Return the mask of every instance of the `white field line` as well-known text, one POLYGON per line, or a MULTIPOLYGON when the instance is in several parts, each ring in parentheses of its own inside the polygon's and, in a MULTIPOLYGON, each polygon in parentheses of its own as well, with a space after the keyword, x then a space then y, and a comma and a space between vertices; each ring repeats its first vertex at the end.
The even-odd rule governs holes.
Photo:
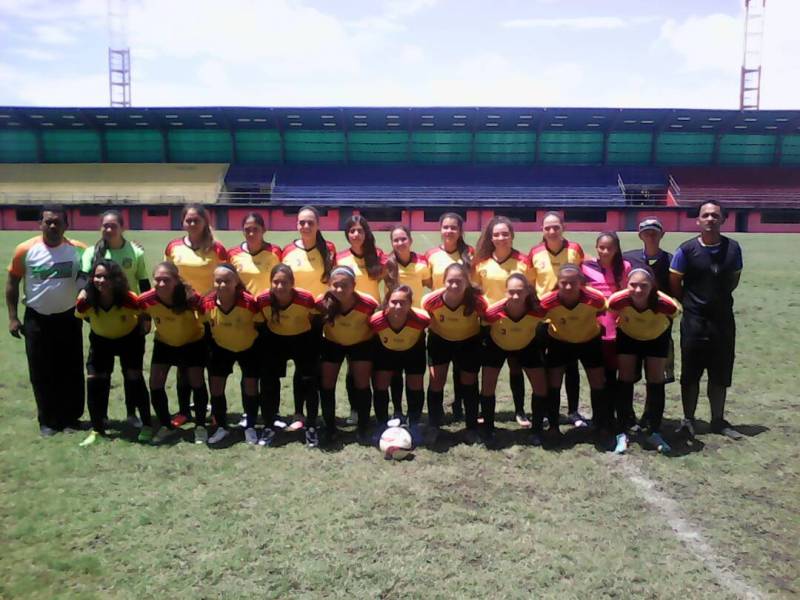
POLYGON ((736 573, 735 568, 730 561, 718 555, 705 538, 701 531, 685 518, 677 502, 659 489, 656 484, 646 476, 630 457, 626 457, 616 463, 620 469, 635 486, 646 502, 659 511, 666 520, 676 536, 691 553, 695 555, 714 577, 722 587, 738 597, 755 600, 765 598, 764 594, 752 586, 736 573))

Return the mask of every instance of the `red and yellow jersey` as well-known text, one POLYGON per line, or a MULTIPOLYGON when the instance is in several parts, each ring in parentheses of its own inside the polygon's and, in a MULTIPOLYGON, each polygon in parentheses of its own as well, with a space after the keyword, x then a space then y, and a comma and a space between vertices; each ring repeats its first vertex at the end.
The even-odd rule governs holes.
POLYGON ((569 308, 562 303, 556 290, 547 294, 540 300, 540 306, 546 313, 546 317, 549 322, 548 332, 553 338, 562 341, 572 343, 583 343, 589 341, 601 333, 601 327, 597 319, 598 314, 606 310, 606 300, 602 293, 589 287, 585 287, 581 291, 578 303, 573 307, 569 308))
POLYGON ((187 299, 187 307, 181 311, 177 311, 160 300, 155 289, 151 289, 139 296, 139 307, 141 311, 151 317, 155 330, 155 340, 173 347, 179 347, 201 340, 204 334, 204 329, 201 316, 202 308, 202 299, 196 292, 187 299))
POLYGON ((424 256, 411 252, 409 262, 405 265, 396 260, 398 272, 398 285, 407 285, 412 289, 413 295, 413 307, 421 307, 422 298, 425 294, 425 283, 431 279, 431 270, 427 260, 424 256))
POLYGON ((165 249, 164 260, 173 262, 176 266, 182 279, 191 286, 193 290, 202 296, 210 292, 213 288, 213 273, 217 266, 228 261, 228 253, 221 243, 214 241, 208 250, 194 249, 186 244, 186 238, 179 238, 170 242, 165 249))
MULTIPOLYGON (((432 287, 435 291, 443 287, 444 283, 443 279, 445 270, 453 263, 463 263, 460 253, 457 251, 450 253, 446 252, 440 245, 431 249, 426 253, 425 257, 428 262, 431 271, 432 287)), ((470 257, 474 257, 474 248, 468 245, 468 253, 470 257)))
MULTIPOLYGON (((92 332, 96 335, 104 338, 113 339, 123 338, 135 329, 139 322, 140 311, 137 296, 133 292, 129 292, 120 306, 113 306, 108 309, 98 307, 93 309, 85 299, 81 299, 76 303, 75 316, 88 321, 92 332)), ((56 339, 50 343, 58 343, 56 339)))
POLYGON ((564 240, 561 248, 558 252, 554 253, 549 250, 545 242, 540 243, 532 248, 529 254, 529 280, 534 284, 537 294, 540 298, 557 287, 559 269, 566 264, 573 264, 580 267, 584 259, 584 253, 580 244, 564 240))
POLYGON ((387 315, 384 311, 373 314, 370 320, 370 326, 377 336, 384 347, 393 351, 404 351, 413 348, 423 336, 425 328, 430 324, 430 318, 428 314, 420 309, 412 308, 403 327, 398 332, 392 328, 387 315))
POLYGON ((270 277, 271 270, 282 261, 282 252, 279 247, 266 242, 258 253, 252 254, 245 247, 245 242, 228 250, 228 260, 236 269, 248 292, 255 296, 268 290, 271 284, 270 277))
POLYGON ((638 340, 645 341, 656 339, 669 328, 671 322, 680 310, 679 304, 669 296, 661 292, 657 292, 657 299, 654 306, 641 311, 634 306, 627 288, 611 295, 608 301, 609 310, 616 314, 616 322, 618 329, 630 337, 638 340))
MULTIPOLYGON (((373 337, 373 333, 369 323, 371 317, 378 305, 375 299, 363 293, 356 291, 356 298, 355 305, 347 312, 336 317, 332 323, 326 322, 323 327, 323 334, 326 339, 343 346, 350 346, 367 341, 373 337)), ((315 300, 318 312, 325 312, 322 303, 324 297, 324 293, 315 300)))
POLYGON ((431 321, 430 326, 431 331, 444 339, 451 341, 462 341, 480 334, 480 321, 489 305, 483 296, 476 297, 475 309, 470 315, 465 315, 465 307, 461 304, 453 310, 445 304, 443 297, 445 290, 441 288, 429 293, 423 298, 422 307, 430 316, 431 321))
POLYGON ((257 297, 258 307, 263 311, 265 321, 270 331, 281 336, 292 336, 301 334, 310 330, 312 316, 316 314, 315 299, 309 292, 300 288, 294 288, 292 299, 286 307, 277 306, 277 302, 269 290, 257 297))
MULTIPOLYGON (((324 269, 322 257, 316 246, 309 251, 297 245, 297 240, 284 247, 282 259, 293 271, 296 286, 312 293, 315 297, 326 292, 328 288, 327 283, 322 281, 324 269)), ((336 249, 333 243, 325 242, 333 264, 335 265, 336 249)))
POLYGON ((537 325, 545 318, 546 313, 540 306, 534 310, 530 310, 517 320, 513 319, 506 311, 506 300, 502 300, 491 305, 487 310, 484 319, 489 326, 489 333, 491 338, 498 347, 509 352, 520 350, 528 346, 533 340, 536 334, 537 325))
POLYGON ((212 338, 217 345, 233 352, 241 352, 251 348, 257 337, 256 323, 263 322, 263 316, 253 295, 243 290, 238 296, 232 308, 227 312, 223 311, 217 302, 216 293, 211 293, 204 297, 202 302, 203 312, 202 318, 210 327, 212 338))
POLYGON ((474 265, 474 279, 481 287, 486 298, 489 303, 499 302, 505 298, 506 281, 511 274, 520 273, 528 277, 529 265, 528 257, 513 249, 511 253, 503 262, 498 262, 494 257, 490 257, 474 265))
POLYGON ((378 260, 381 265, 381 273, 377 279, 372 279, 369 275, 365 263, 364 257, 355 255, 350 248, 336 254, 336 266, 348 266, 353 270, 356 279, 355 288, 357 291, 365 293, 371 296, 375 299, 381 298, 380 288, 380 284, 385 275, 385 271, 386 257, 382 250, 376 248, 378 260))

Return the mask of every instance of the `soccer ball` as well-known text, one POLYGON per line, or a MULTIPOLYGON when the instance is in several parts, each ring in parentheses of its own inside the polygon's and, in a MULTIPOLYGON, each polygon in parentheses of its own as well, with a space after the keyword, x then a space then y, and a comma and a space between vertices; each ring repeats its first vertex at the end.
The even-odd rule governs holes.
POLYGON ((389 427, 382 433, 379 444, 380 449, 386 458, 397 460, 402 460, 409 456, 413 448, 412 438, 408 430, 401 427, 389 427))

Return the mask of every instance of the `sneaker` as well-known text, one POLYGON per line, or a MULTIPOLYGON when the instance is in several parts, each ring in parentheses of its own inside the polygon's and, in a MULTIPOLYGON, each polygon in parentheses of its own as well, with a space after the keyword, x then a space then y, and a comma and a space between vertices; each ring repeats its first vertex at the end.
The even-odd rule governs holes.
POLYGON ((388 420, 386 424, 387 429, 388 428, 393 427, 398 427, 400 426, 402 422, 400 418, 396 417, 393 418, 388 420))
POLYGON ((677 429, 676 427, 675 433, 681 434, 685 434, 688 438, 694 438, 695 434, 694 419, 683 418, 680 423, 677 429))
POLYGON ((494 429, 490 430, 484 430, 482 436, 482 442, 487 448, 494 449, 497 445, 497 437, 496 433, 494 429))
POLYGON ((316 428, 311 427, 305 430, 305 436, 306 446, 309 448, 319 448, 319 437, 316 428))
POLYGON ((628 433, 631 437, 635 437, 641 434, 642 432, 642 427, 637 423, 633 423, 635 424, 630 425, 628 429, 628 433))
POLYGON ((663 438, 660 434, 661 433, 653 432, 647 439, 648 444, 655 448, 659 452, 663 454, 668 454, 671 450, 670 446, 663 438))
POLYGON ((102 433, 95 430, 92 430, 87 436, 84 440, 79 443, 79 447, 86 447, 90 446, 94 444, 102 439, 102 433))
POLYGON ((743 439, 745 436, 734 428, 730 423, 723 419, 711 422, 711 431, 737 441, 743 439))
POLYGON ((577 411, 567 414, 567 422, 577 428, 582 428, 588 426, 588 421, 582 414, 577 411))
POLYGON ((529 439, 531 445, 535 447, 541 447, 543 444, 543 439, 540 431, 533 431, 529 439))
POLYGON ((475 445, 480 442, 480 438, 479 433, 476 429, 469 428, 464 431, 464 440, 466 444, 471 445, 475 445))
POLYGON ((222 427, 218 427, 214 434, 208 438, 208 445, 214 445, 219 443, 229 436, 229 431, 222 427))
POLYGON ((194 444, 206 444, 208 441, 208 433, 207 429, 203 426, 196 426, 194 430, 194 444))
POLYGON ((138 443, 149 443, 152 441, 154 433, 153 428, 149 426, 143 426, 139 432, 137 439, 138 443))
POLYGON ((47 438, 55 436, 58 432, 58 430, 49 427, 42 424, 39 429, 40 436, 43 438, 47 438))
POLYGON ((339 431, 337 427, 325 427, 323 430, 323 443, 326 445, 330 445, 334 443, 338 440, 339 436, 339 431))
POLYGON ((356 440, 359 445, 364 446, 372 446, 373 442, 372 437, 369 432, 367 428, 358 428, 356 432, 356 440))
POLYGON ((258 433, 255 428, 251 427, 247 427, 244 432, 245 442, 249 445, 255 445, 259 442, 259 438, 258 433))
POLYGON ((241 416, 240 420, 238 421, 237 426, 243 429, 247 429, 247 414, 243 413, 241 416))
POLYGON ((349 415, 346 419, 346 424, 349 425, 353 425, 357 424, 358 420, 358 415, 357 411, 353 410, 352 409, 349 415))
POLYGON ((180 428, 189 421, 189 417, 183 414, 179 413, 172 417, 171 422, 172 427, 176 429, 180 428))
MULTIPOLYGON (((304 428, 305 424, 303 420, 299 418, 295 418, 289 425, 285 427, 286 432, 291 432, 298 431, 304 428)), ((356 421, 352 422, 355 423, 357 420, 357 414, 356 416, 356 421)), ((348 417, 348 423, 351 424, 349 419, 348 417)), ((355 413, 351 413, 351 416, 355 413)))
POLYGON ((273 426, 275 429, 282 430, 287 429, 288 425, 287 422, 279 418, 276 418, 273 422, 273 426))
POLYGON ((276 434, 274 430, 270 428, 265 427, 262 432, 260 439, 258 441, 258 445, 265 447, 271 446, 276 434))
POLYGON ((129 415, 126 419, 125 423, 132 428, 138 429, 142 427, 142 421, 135 415, 129 415))
POLYGON ((164 442, 170 438, 173 434, 174 430, 164 426, 160 426, 154 435, 152 439, 152 443, 156 445, 160 444, 164 442))
POLYGON ((548 417, 544 417, 542 421, 542 425, 543 429, 548 429, 550 425, 549 419, 548 417))
POLYGON ((532 423, 527 416, 523 413, 518 413, 514 416, 519 426, 525 429, 529 429, 532 427, 532 423))
POLYGON ((616 444, 613 452, 616 454, 623 454, 627 451, 628 445, 628 439, 626 433, 621 433, 616 436, 616 444))
POLYGON ((72 434, 77 433, 80 429, 79 427, 72 425, 67 425, 69 426, 66 426, 62 429, 62 433, 68 434, 72 434))

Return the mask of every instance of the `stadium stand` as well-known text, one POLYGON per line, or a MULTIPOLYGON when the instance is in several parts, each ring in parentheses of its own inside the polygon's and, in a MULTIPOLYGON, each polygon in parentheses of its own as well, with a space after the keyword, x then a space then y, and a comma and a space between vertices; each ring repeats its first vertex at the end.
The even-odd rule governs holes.
POLYGON ((723 202, 730 207, 752 207, 787 208, 800 206, 800 170, 777 167, 722 167, 718 168, 697 167, 693 168, 672 168, 670 174, 678 186, 679 193, 674 197, 680 206, 696 206, 709 199, 715 199, 723 202))

